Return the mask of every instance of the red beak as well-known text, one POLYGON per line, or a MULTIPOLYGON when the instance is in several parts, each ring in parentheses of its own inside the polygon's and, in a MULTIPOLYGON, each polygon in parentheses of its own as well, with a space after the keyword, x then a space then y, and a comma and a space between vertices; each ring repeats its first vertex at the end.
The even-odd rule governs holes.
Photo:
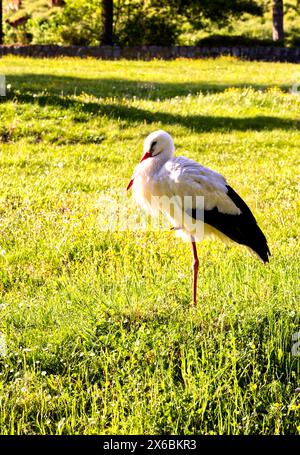
POLYGON ((150 158, 152 155, 151 156, 151 151, 149 151, 145 153, 140 161, 141 162, 145 160, 146 159, 150 158))
POLYGON ((128 191, 131 187, 134 181, 134 179, 131 179, 126 189, 128 191))
MULTIPOLYGON (((140 161, 141 162, 151 157, 152 155, 151 156, 151 151, 147 151, 149 152, 146 152, 143 156, 140 161)), ((132 178, 129 183, 126 189, 129 190, 131 187, 134 181, 134 178, 132 178)))

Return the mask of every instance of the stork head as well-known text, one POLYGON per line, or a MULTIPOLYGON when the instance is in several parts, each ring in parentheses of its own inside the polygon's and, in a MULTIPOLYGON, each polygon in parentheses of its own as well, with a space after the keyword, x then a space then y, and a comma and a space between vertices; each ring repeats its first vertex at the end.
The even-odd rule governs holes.
MULTIPOLYGON (((173 157, 175 149, 174 143, 172 137, 166 132, 162 130, 158 130, 153 132, 147 136, 144 142, 144 153, 140 161, 141 163, 145 160, 150 158, 153 160, 159 160, 162 164, 173 157)), ((132 185, 134 180, 134 176, 130 181, 127 187, 127 191, 132 185)))
POLYGON ((162 130, 157 130, 148 135, 144 142, 144 154, 142 160, 153 157, 160 157, 166 160, 170 159, 173 155, 175 150, 174 143, 172 137, 166 132, 162 130))

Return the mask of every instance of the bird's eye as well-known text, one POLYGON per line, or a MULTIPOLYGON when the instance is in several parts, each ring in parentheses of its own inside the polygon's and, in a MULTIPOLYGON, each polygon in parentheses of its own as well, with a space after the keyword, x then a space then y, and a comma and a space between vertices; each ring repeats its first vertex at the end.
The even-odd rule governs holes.
POLYGON ((155 142, 152 142, 151 146, 151 150, 153 150, 153 149, 157 143, 157 141, 153 141, 155 142))

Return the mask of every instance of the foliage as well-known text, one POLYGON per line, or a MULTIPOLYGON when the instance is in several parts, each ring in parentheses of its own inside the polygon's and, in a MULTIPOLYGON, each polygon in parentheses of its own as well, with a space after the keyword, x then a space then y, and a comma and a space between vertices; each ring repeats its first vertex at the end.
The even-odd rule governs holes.
MULTIPOLYGON (((175 0, 167 0, 163 2, 164 5, 169 5, 173 13, 176 13, 184 17, 196 28, 202 28, 206 21, 208 20, 212 22, 225 25, 232 17, 238 17, 246 13, 253 15, 263 15, 263 9, 261 5, 254 0, 227 0, 225 3, 224 0, 175 0)), ((162 2, 159 0, 154 0, 153 4, 157 4, 157 8, 162 2)))
POLYGON ((101 9, 99 4, 99 0, 91 0, 87 2, 84 0, 67 0, 64 8, 56 9, 50 21, 45 18, 39 18, 33 19, 28 25, 34 36, 34 42, 38 43, 57 42, 60 44, 83 45, 99 44, 99 24, 101 24, 101 9))
MULTIPOLYGON (((272 41, 272 0, 266 0, 261 3, 264 9, 264 14, 262 17, 243 15, 238 19, 230 22, 226 25, 222 27, 214 24, 209 24, 203 29, 197 32, 190 28, 184 31, 179 37, 179 41, 182 45, 186 43, 193 44, 197 44, 202 38, 208 38, 212 35, 225 35, 224 40, 227 40, 226 36, 243 36, 245 40, 249 40, 249 45, 256 45, 256 40, 259 40, 259 46, 272 41)), ((285 45, 289 46, 296 45, 300 32, 299 16, 300 12, 300 3, 295 0, 291 0, 285 3, 285 15, 284 19, 285 35, 285 45)))
MULTIPOLYGON (((252 0, 232 0, 225 2, 218 0, 210 1, 206 0, 199 2, 190 1, 186 2, 171 0, 164 2, 156 0, 120 0, 115 2, 114 27, 115 42, 123 45, 152 44, 159 44, 163 45, 174 44, 186 26, 194 29, 207 27, 209 22, 226 24, 233 17, 240 16, 244 11, 253 14, 261 14, 262 9, 252 0)), ((66 5, 62 8, 47 9, 47 3, 39 0, 24 8, 10 16, 10 21, 19 16, 30 18, 24 27, 24 33, 32 37, 32 43, 48 43, 52 42, 70 44, 99 44, 101 33, 101 0, 66 0, 66 5), (34 8, 35 3, 37 7, 37 13, 34 8)), ((21 33, 9 33, 9 40, 23 41, 21 33)))
MULTIPOLYGON (((195 1, 168 0, 163 2, 156 0, 114 0, 114 35, 115 43, 120 45, 153 44, 195 44, 209 35, 243 35, 245 39, 272 40, 272 0, 265 0, 259 2, 260 7, 254 2, 232 0, 224 2, 220 0, 212 2, 207 0, 195 1), (247 11, 252 14, 242 14, 242 10, 247 11), (259 16, 263 8, 264 14, 259 16)), ((101 33, 101 0, 92 0, 88 2, 81 0, 67 0, 65 8, 49 8, 47 0, 24 0, 20 12, 6 12, 6 19, 15 20, 21 17, 30 18, 26 23, 16 28, 8 25, 5 21, 5 41, 10 43, 15 42, 33 43, 84 44, 99 45, 101 33)), ((287 45, 296 45, 299 40, 299 2, 295 0, 284 3, 285 9, 285 41, 287 45)))
POLYGON ((101 23, 101 9, 99 4, 99 0, 92 0, 88 2, 84 0, 67 0, 66 5, 60 12, 60 16, 58 20, 60 24, 60 34, 61 38, 64 43, 81 45, 88 44, 95 44, 99 42, 99 36, 100 32, 99 28, 101 23))
MULTIPOLYGON (((300 146, 299 97, 288 91, 299 79, 299 65, 240 61, 230 58, 191 61, 185 59, 171 62, 101 61, 90 59, 23 59, 9 56, 0 59, 0 73, 6 74, 10 92, 0 100, 0 204, 1 226, 0 255, 0 331, 6 337, 7 355, 0 357, 0 434, 296 434, 300 432, 299 423, 300 402, 294 390, 299 386, 300 358, 292 355, 292 334, 299 332, 299 150, 300 146), (109 208, 98 205, 102 193, 130 202, 125 190, 135 165, 140 157, 145 135, 160 127, 174 135, 178 155, 186 155, 222 173, 250 206, 267 236, 272 254, 270 264, 264 266, 237 247, 228 247, 217 241, 199 244, 200 271, 198 307, 191 307, 191 255, 189 246, 175 238, 173 232, 106 231, 103 216, 109 208)), ((134 204, 127 218, 132 219, 137 210, 134 204)))
POLYGON ((176 43, 176 38, 180 32, 178 21, 171 14, 170 8, 162 7, 158 9, 148 4, 144 5, 145 2, 134 1, 129 4, 119 2, 118 6, 115 13, 115 33, 117 44, 133 46, 139 44, 151 44, 170 45, 176 43))

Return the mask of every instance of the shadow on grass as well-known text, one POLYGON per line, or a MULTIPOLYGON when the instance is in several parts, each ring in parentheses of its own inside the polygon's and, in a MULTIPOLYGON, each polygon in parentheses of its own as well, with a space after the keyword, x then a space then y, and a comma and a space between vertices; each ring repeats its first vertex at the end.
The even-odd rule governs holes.
POLYGON ((242 131, 253 130, 258 131, 280 129, 287 130, 300 129, 300 120, 296 119, 284 119, 273 116, 238 117, 220 116, 196 115, 190 115, 172 114, 164 112, 155 112, 116 102, 107 103, 100 100, 83 102, 71 97, 46 94, 36 95, 30 92, 24 93, 13 92, 9 94, 8 98, 16 100, 21 103, 28 103, 32 104, 36 103, 41 106, 51 106, 63 109, 72 109, 75 113, 82 112, 99 116, 105 116, 111 119, 120 120, 126 123, 138 123, 171 125, 179 125, 196 132, 229 131, 233 130, 242 131))
MULTIPOLYGON (((98 97, 118 97, 122 98, 127 97, 131 98, 134 96, 139 99, 155 100, 159 99, 162 100, 172 98, 179 96, 195 95, 199 93, 220 93, 231 87, 240 88, 252 88, 256 90, 265 90, 275 85, 244 83, 235 84, 213 83, 209 81, 193 82, 194 81, 182 82, 161 82, 121 79, 123 78, 86 78, 65 76, 61 76, 46 74, 20 74, 7 76, 7 83, 12 85, 13 90, 29 91, 39 93, 46 91, 51 94, 56 95, 62 94, 67 95, 79 94, 82 92, 98 97)), ((284 90, 288 90, 288 85, 279 87, 284 90)))

